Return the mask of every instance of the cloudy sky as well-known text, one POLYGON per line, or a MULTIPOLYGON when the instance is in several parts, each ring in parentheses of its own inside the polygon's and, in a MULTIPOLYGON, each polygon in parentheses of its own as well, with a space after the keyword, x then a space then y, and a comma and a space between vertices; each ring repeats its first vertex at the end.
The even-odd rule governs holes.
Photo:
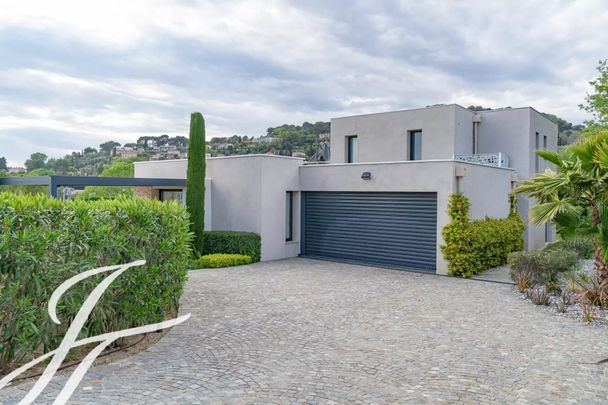
POLYGON ((10 165, 19 165, 36 150, 56 157, 110 140, 129 143, 143 135, 186 134, 191 111, 201 111, 207 120, 207 136, 262 135, 269 126, 325 120, 335 116, 409 108, 441 103, 475 104, 494 107, 530 105, 577 123, 588 117, 576 107, 584 99, 599 59, 608 58, 608 7, 605 1, 406 1, 304 0, 284 1, 108 0, 98 1, 0 0, 0 156, 6 156, 10 165))

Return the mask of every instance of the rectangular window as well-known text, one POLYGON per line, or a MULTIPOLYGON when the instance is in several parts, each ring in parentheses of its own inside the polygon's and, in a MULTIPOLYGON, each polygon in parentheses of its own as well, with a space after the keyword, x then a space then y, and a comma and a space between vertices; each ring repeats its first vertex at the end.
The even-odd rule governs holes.
POLYGON ((286 191, 286 220, 285 237, 286 241, 293 241, 293 191, 286 191))
MULTIPOLYGON (((535 153, 540 147, 540 136, 538 132, 536 132, 535 135, 535 153)), ((540 172, 540 158, 539 156, 535 154, 535 172, 540 172)))
POLYGON ((181 204, 182 202, 183 194, 182 190, 159 190, 159 199, 162 201, 175 201, 180 203, 181 204))
POLYGON ((358 139, 356 135, 354 136, 348 136, 347 139, 347 163, 356 163, 358 160, 358 139))
POLYGON ((421 148, 422 148, 422 130, 418 130, 414 131, 409 131, 409 160, 421 160, 422 158, 421 148))
MULTIPOLYGON (((543 149, 546 150, 548 145, 548 142, 546 134, 544 137, 543 135, 543 149)), ((545 161, 543 165, 543 170, 547 169, 547 164, 545 161)))

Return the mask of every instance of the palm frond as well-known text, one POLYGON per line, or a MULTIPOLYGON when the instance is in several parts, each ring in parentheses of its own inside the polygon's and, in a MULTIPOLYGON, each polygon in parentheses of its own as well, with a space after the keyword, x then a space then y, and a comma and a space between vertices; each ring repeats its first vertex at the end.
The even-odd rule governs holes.
POLYGON ((569 215, 576 215, 580 213, 580 208, 565 199, 554 199, 554 200, 536 205, 530 209, 529 217, 533 224, 538 226, 554 220, 558 214, 569 215))
POLYGON ((536 154, 541 157, 545 160, 551 163, 552 163, 558 167, 562 167, 564 165, 564 161, 563 157, 560 153, 552 151, 546 150, 539 150, 535 152, 537 153, 536 154))
POLYGON ((526 194, 542 203, 548 202, 548 201, 559 197, 560 191, 563 193, 569 187, 570 180, 567 174, 557 173, 547 168, 543 173, 538 174, 532 178, 520 182, 518 186, 515 190, 516 193, 521 194, 521 193, 526 194))
POLYGON ((598 148, 595 150, 593 158, 594 163, 598 165, 601 169, 606 170, 608 169, 608 142, 604 141, 598 143, 598 148))
POLYGON ((595 141, 594 137, 588 137, 582 141, 571 145, 568 149, 572 152, 573 156, 579 160, 583 168, 588 169, 592 163, 595 150, 595 141))
POLYGON ((608 260, 608 204, 600 203, 598 206, 598 211, 600 223, 597 227, 597 242, 600 248, 601 254, 604 260, 608 260))
POLYGON ((558 213, 552 220, 559 234, 566 239, 581 236, 590 236, 596 234, 596 228, 591 226, 588 219, 583 216, 585 209, 581 207, 577 207, 577 212, 558 213))

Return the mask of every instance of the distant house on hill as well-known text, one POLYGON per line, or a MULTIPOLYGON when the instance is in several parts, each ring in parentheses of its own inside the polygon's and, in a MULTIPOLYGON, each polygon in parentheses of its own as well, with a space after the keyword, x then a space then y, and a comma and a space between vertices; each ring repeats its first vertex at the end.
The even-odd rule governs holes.
POLYGON ((176 145, 167 145, 154 148, 154 152, 151 156, 151 159, 156 160, 178 159, 182 159, 187 157, 187 151, 179 150, 176 145))
POLYGON ((255 143, 260 143, 271 142, 276 138, 269 136, 264 136, 260 137, 255 137, 251 140, 255 143))
POLYGON ((122 158, 129 158, 136 157, 144 153, 145 152, 144 148, 140 147, 115 147, 113 151, 113 156, 118 156, 122 158))

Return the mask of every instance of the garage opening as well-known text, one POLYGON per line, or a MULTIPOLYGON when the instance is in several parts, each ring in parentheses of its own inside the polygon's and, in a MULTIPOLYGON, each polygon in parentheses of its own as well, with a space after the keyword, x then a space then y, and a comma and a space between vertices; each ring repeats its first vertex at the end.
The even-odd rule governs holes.
POLYGON ((302 256, 348 261, 357 263, 397 267, 409 270, 436 272, 437 236, 437 193, 388 192, 304 192, 302 198, 302 256))

